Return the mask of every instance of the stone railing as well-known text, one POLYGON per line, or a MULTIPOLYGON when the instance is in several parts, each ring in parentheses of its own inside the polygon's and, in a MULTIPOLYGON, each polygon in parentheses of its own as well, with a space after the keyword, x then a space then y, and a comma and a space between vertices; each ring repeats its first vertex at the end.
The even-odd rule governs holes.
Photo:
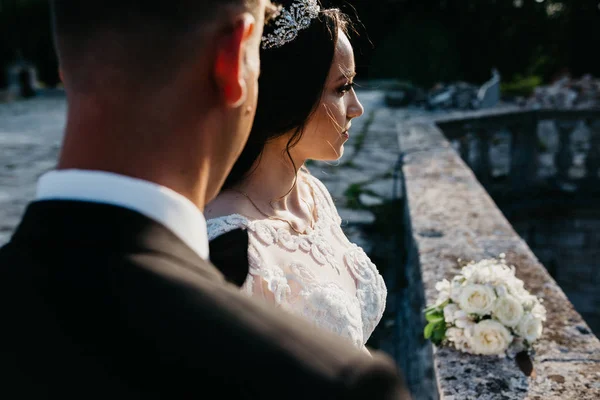
MULTIPOLYGON (((398 127, 399 143, 402 156, 402 182, 404 190, 404 221, 406 262, 403 306, 397 311, 399 316, 398 326, 403 332, 400 351, 405 352, 401 364, 416 399, 473 400, 500 399, 600 399, 600 342, 526 243, 516 232, 478 179, 494 181, 492 157, 471 157, 468 153, 474 148, 488 156, 492 139, 486 131, 473 147, 456 149, 431 119, 404 121, 398 127), (447 348, 436 348, 422 338, 424 322, 422 308, 436 299, 435 283, 445 278, 450 278, 460 270, 458 260, 475 260, 497 256, 504 252, 508 262, 517 267, 517 275, 534 295, 542 297, 549 314, 542 338, 536 343, 534 357, 516 360, 467 355, 447 348), (473 160, 473 169, 461 159, 460 152, 466 160, 473 160)), ((510 180, 525 193, 534 182, 545 181, 531 171, 533 163, 531 155, 538 143, 523 131, 541 119, 551 118, 568 121, 598 117, 584 112, 574 119, 573 114, 534 112, 525 115, 516 111, 502 111, 486 116, 478 113, 467 128, 478 132, 491 126, 486 122, 502 120, 499 128, 510 126, 517 143, 526 142, 523 149, 508 161, 510 180)), ((547 185, 580 184, 582 189, 584 181, 565 172, 573 160, 570 150, 561 149, 557 158, 557 178, 547 185)), ((465 136, 459 132, 465 121, 446 117, 441 123, 450 138, 460 139, 465 136)), ((562 143, 568 140, 571 125, 562 123, 559 132, 562 143)), ((598 170, 597 164, 587 163, 585 168, 598 170)))
POLYGON ((494 197, 510 193, 510 197, 520 196, 531 197, 533 187, 544 192, 548 191, 570 193, 600 194, 600 110, 543 110, 500 109, 493 111, 460 113, 435 118, 436 123, 474 172, 478 179, 494 197))

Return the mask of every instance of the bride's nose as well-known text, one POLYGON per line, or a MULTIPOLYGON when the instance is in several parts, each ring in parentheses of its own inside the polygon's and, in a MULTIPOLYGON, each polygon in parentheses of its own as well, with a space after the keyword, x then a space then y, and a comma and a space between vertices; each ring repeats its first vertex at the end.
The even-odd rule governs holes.
POLYGON ((359 117, 364 114, 364 109, 357 96, 355 91, 353 89, 351 93, 352 95, 351 99, 348 105, 347 114, 348 118, 350 118, 350 119, 359 117))

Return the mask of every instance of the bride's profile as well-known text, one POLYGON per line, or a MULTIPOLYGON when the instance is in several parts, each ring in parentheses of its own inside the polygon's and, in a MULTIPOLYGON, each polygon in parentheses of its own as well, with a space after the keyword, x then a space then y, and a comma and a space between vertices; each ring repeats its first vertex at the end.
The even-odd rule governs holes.
POLYGON ((352 139, 351 121, 364 113, 354 89, 355 66, 353 51, 347 33, 349 21, 339 9, 324 9, 314 0, 281 1, 280 15, 265 30, 262 40, 259 94, 255 120, 248 142, 228 177, 221 193, 206 209, 212 260, 217 266, 231 264, 232 259, 242 259, 249 265, 239 282, 248 294, 272 303, 285 310, 308 319, 321 328, 334 332, 362 349, 382 317, 386 300, 386 287, 377 269, 362 249, 349 241, 341 228, 341 219, 326 187, 303 166, 307 160, 333 161, 342 157, 345 142, 352 139), (233 240, 218 240, 230 231, 242 232, 233 240))

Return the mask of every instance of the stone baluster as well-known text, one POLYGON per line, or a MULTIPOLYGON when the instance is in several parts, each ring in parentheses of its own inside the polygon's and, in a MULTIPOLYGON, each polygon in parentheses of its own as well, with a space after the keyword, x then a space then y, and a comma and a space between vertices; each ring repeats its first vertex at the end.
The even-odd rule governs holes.
POLYGON ((490 139, 492 135, 492 131, 484 127, 480 127, 476 130, 477 134, 477 162, 473 169, 480 183, 485 186, 490 183, 491 173, 490 150, 490 139))
POLYGON ((556 177, 558 182, 564 184, 570 180, 569 171, 573 164, 574 154, 571 145, 571 135, 576 126, 577 122, 573 121, 556 121, 556 125, 559 135, 559 149, 555 157, 555 162, 557 170, 556 177))
POLYGON ((470 150, 471 142, 470 126, 467 124, 462 124, 464 125, 450 127, 446 126, 442 126, 440 127, 443 132, 445 137, 450 141, 456 144, 455 150, 459 153, 464 162, 471 167, 471 161, 469 158, 471 154, 470 150))
POLYGON ((589 146, 589 150, 587 154, 585 163, 586 167, 586 183, 593 189, 598 190, 598 185, 600 180, 599 176, 600 164, 600 119, 592 119, 585 121, 590 131, 589 146))
POLYGON ((511 133, 511 156, 510 175, 511 188, 517 192, 524 192, 530 190, 532 183, 537 179, 538 171, 538 137, 537 133, 538 125, 538 121, 532 116, 524 118, 522 122, 508 126, 511 133))
POLYGON ((460 155, 464 162, 469 165, 471 164, 470 157, 470 148, 471 144, 472 136, 467 130, 465 130, 463 135, 460 139, 460 155))

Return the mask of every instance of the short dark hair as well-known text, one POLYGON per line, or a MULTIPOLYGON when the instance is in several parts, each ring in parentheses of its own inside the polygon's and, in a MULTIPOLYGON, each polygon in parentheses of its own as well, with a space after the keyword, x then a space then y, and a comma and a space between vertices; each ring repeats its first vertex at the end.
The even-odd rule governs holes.
MULTIPOLYGON (((351 26, 348 17, 337 9, 322 9, 316 19, 312 20, 309 27, 301 31, 294 40, 278 48, 262 49, 260 54, 261 62, 261 74, 259 80, 259 92, 257 108, 253 126, 247 143, 226 180, 224 189, 230 188, 242 182, 252 171, 252 167, 261 155, 266 143, 287 133, 292 132, 286 147, 287 155, 294 168, 290 151, 301 139, 305 126, 319 106, 334 57, 340 30, 346 34, 351 26)), ((272 24, 265 27, 265 35, 278 27, 272 24)), ((285 8, 289 8, 292 1, 276 1, 285 8)))
POLYGON ((131 0, 50 0, 52 15, 55 43, 61 64, 85 67, 85 62, 91 59, 99 63, 111 63, 111 57, 115 58, 120 68, 138 68, 150 79, 156 79, 158 75, 169 70, 168 66, 194 48, 202 45, 197 34, 205 23, 215 17, 219 11, 225 7, 236 6, 247 7, 251 12, 258 4, 258 0, 171 0, 167 1, 131 0))

